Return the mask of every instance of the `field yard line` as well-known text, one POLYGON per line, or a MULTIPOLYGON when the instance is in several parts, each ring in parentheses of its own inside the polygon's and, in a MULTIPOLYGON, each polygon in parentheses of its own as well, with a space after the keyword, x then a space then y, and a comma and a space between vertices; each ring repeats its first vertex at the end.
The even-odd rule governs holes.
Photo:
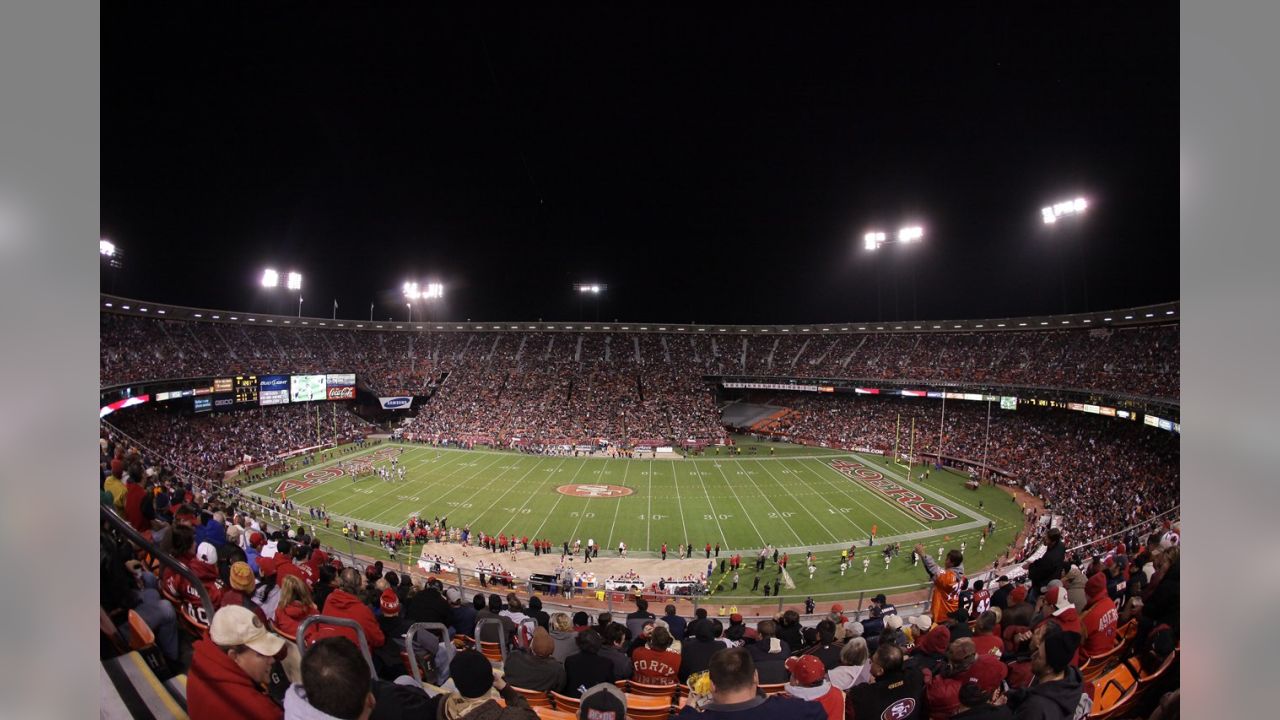
MULTIPOLYGON (((550 519, 559 503, 564 496, 563 494, 557 493, 557 498, 551 509, 547 513, 542 522, 534 532, 532 537, 537 537, 548 519, 550 519)), ((568 484, 572 484, 585 465, 587 464, 584 462, 579 464, 578 470, 572 475, 568 484)), ((568 539, 572 543, 572 535, 568 539)), ((579 517, 579 524, 581 521, 581 514, 579 517)), ((577 529, 575 525, 574 533, 577 529)))
MULTIPOLYGON (((917 525, 924 529, 931 529, 930 526, 914 517, 912 513, 899 504, 887 498, 840 473, 827 464, 819 462, 824 469, 838 476, 843 480, 851 482, 858 488, 861 493, 868 494, 885 504, 891 507, 898 513, 909 519, 917 525)), ((880 518, 896 532, 901 532, 899 528, 886 518, 880 518)), ((856 499, 850 496, 858 505, 869 512, 872 511, 856 499)), ((878 472, 880 470, 858 460, 864 465, 878 472)), ((833 480, 829 482, 836 487, 841 487, 833 480)))
MULTIPOLYGON (((797 465, 799 471, 793 472, 797 479, 811 489, 815 489, 835 514, 842 517, 853 525, 854 529, 861 535, 868 534, 849 514, 840 512, 828 497, 827 493, 823 492, 821 487, 817 487, 801 477, 801 472, 814 476, 817 482, 826 484, 857 504, 878 520, 877 515, 857 501, 856 497, 850 496, 843 488, 820 476, 802 463, 797 465)), ((856 540, 856 537, 849 540, 856 540)))
MULTIPOLYGON (((703 489, 711 511, 711 515, 719 530, 722 538, 722 547, 728 547, 727 538, 719 521, 715 503, 712 502, 705 484, 702 480, 702 472, 695 463, 695 472, 699 482, 703 489)), ((762 544, 764 542, 761 535, 762 544)), ((756 533, 759 535, 758 528, 756 533)))
MULTIPOLYGON (((535 491, 530 493, 525 501, 512 516, 499 530, 500 535, 516 518, 520 514, 519 511, 524 509, 537 494, 548 481, 553 482, 557 482, 555 470, 553 471, 548 479, 539 483, 539 488, 535 491)), ((555 468, 556 472, 569 457, 566 456, 561 459, 560 465, 555 468)), ((535 534, 533 539, 537 539, 535 534)), ((491 511, 493 506, 489 507, 491 511)))
MULTIPOLYGON (((354 514, 356 510, 362 509, 372 503, 386 498, 393 492, 406 490, 407 488, 397 483, 385 483, 392 486, 389 490, 361 505, 354 509, 347 511, 347 514, 354 514)), ((448 477, 457 473, 458 469, 469 466, 460 465, 458 468, 444 477, 436 479, 420 487, 424 491, 438 484, 448 477)), ((378 518, 399 507, 398 503, 394 508, 382 511, 368 521, 373 522, 378 518)), ((468 480, 472 479, 482 472, 497 463, 496 462, 479 470, 478 470, 471 476, 466 479, 468 480)))
MULTIPOLYGON (((457 467, 443 476, 434 478, 430 477, 411 480, 402 484, 394 482, 388 483, 392 487, 385 492, 356 508, 358 510, 378 500, 384 499, 397 489, 408 491, 412 490, 412 495, 416 497, 418 492, 424 492, 437 485, 457 473, 460 469, 469 465, 457 463, 457 467)), ((369 522, 373 522, 385 515, 401 508, 401 504, 398 503, 390 508, 376 514, 369 522)), ((412 466, 409 470, 415 470, 431 461, 427 459, 423 459, 412 466)), ((459 459, 465 457, 460 454, 459 459)))
MULTIPOLYGON (((831 537, 833 541, 837 541, 841 540, 824 525, 808 508, 806 503, 800 502, 799 504, 806 513, 809 514, 812 519, 831 537)), ((762 466, 762 469, 777 483, 779 487, 783 487, 781 481, 769 471, 767 467, 762 466)), ((800 482, 804 483, 810 490, 815 489, 807 483, 802 480, 800 482)), ((817 493, 821 497, 821 493, 817 493)), ((778 515, 781 519, 781 514, 778 515)))
MULTIPOLYGON (((476 516, 477 521, 481 515, 490 510, 504 497, 531 473, 540 467, 541 462, 536 462, 524 474, 510 484, 507 490, 495 499, 485 511, 476 516)), ((468 503, 481 493, 486 491, 509 470, 504 470, 502 473, 490 480, 491 481, 461 502, 468 503)))
MULTIPOLYGON (((736 501, 742 509, 744 514, 759 537, 762 546, 767 546, 769 543, 764 539, 763 535, 759 530, 751 516, 751 512, 747 509, 734 489, 732 484, 718 463, 716 463, 717 470, 725 481, 736 501)), ((796 536, 797 541, 802 542, 797 534, 796 536)), ((713 506, 713 513, 716 511, 713 506)))
MULTIPOLYGON (((615 514, 606 543, 606 547, 612 547, 612 537, 622 502, 624 498, 618 498, 618 499, 615 505, 615 514)), ((624 487, 627 474, 628 465, 624 465, 624 475, 621 482, 624 487)), ((646 550, 647 552, 648 535, 646 538, 646 550)), ((606 468, 608 465, 610 461, 606 460, 606 468)))
MULTIPOLYGON (((646 543, 645 552, 651 551, 650 541, 652 517, 652 504, 653 494, 652 471, 652 459, 650 462, 650 471, 648 474, 649 481, 648 494, 648 513, 646 516, 646 543)), ((625 478, 625 470, 624 475, 625 478)))
MULTIPOLYGON (((313 498, 308 497, 308 504, 317 505, 326 498, 343 491, 342 490, 342 485, 335 485, 332 479, 316 489, 325 488, 325 492, 313 498)), ((424 459, 414 464, 411 469, 415 469, 427 463, 428 461, 424 459)), ((406 450, 405 453, 414 452, 411 450, 406 450)), ((356 460, 359 456, 356 458, 351 458, 356 460)), ((337 480, 338 478, 333 479, 337 480)))
MULTIPOLYGON (((328 468, 342 463, 359 459, 367 455, 372 455, 375 450, 370 449, 347 456, 341 456, 315 466, 307 466, 286 474, 251 484, 242 490, 249 492, 256 492, 259 488, 274 484, 277 487, 286 480, 295 479, 303 479, 307 473, 315 470, 328 468)), ((318 506, 318 501, 336 492, 332 483, 337 477, 316 486, 294 494, 301 495, 322 490, 326 491, 312 497, 308 495, 308 506, 318 506)), ((264 493, 266 497, 274 498, 276 494, 272 491, 264 493)))
MULTIPOLYGON (((679 514, 681 519, 683 534, 681 544, 687 543, 688 537, 688 533, 686 520, 676 478, 675 468, 673 464, 672 468, 673 472, 673 486, 675 489, 679 514)), ((650 494, 652 499, 652 492, 653 462, 651 458, 650 463, 650 494)), ((652 506, 652 501, 650 498, 650 511, 652 506)), ((690 551, 688 557, 693 557, 690 551)))
MULTIPOLYGON (((887 519, 882 517, 860 501, 857 495, 864 491, 855 485, 856 494, 850 492, 845 484, 828 479, 807 466, 802 464, 804 471, 813 475, 819 482, 823 482, 851 501, 869 514, 874 523, 885 522, 888 529, 896 533, 902 531, 899 527, 893 524, 887 519)), ((864 530, 854 521, 854 526, 863 534, 870 535, 869 530, 864 530)), ((841 478, 847 479, 841 474, 841 478)))

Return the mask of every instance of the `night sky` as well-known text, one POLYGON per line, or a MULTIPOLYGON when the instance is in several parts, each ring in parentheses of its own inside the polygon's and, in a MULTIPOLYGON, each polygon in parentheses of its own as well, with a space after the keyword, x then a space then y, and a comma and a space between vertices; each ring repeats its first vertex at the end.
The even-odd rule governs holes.
POLYGON ((101 288, 145 300, 247 311, 296 311, 296 298, 256 287, 264 266, 304 273, 304 314, 328 317, 336 297, 340 317, 367 318, 373 300, 380 319, 407 317, 399 287, 407 279, 443 281, 448 295, 431 317, 464 320, 592 320, 763 323, 998 317, 1056 312, 1075 311, 1126 307, 1178 299, 1178 7, 1104 3, 1038 13, 1026 6, 935 6, 911 16, 880 16, 861 4, 844 10, 657 7, 631 12, 564 4, 413 9, 392 15, 349 4, 291 3, 172 5, 112 2, 102 12, 102 234, 124 249, 124 267, 101 288), (862 234, 914 223, 925 226, 925 244, 863 252, 862 234), (1085 217, 1047 227, 1040 222, 1041 206, 1079 195, 1091 200, 1085 217), (585 280, 609 284, 600 304, 581 303, 571 285, 585 280))

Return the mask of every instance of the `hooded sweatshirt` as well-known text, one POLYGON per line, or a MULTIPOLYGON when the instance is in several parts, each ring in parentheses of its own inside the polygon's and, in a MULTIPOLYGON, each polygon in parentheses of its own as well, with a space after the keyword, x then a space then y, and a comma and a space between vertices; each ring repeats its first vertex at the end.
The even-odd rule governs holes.
POLYGON ((191 720, 235 718, 259 718, 267 720, 283 717, 283 709, 259 689, 258 684, 252 679, 225 653, 209 640, 199 640, 194 644, 192 664, 188 675, 187 692, 187 703, 191 720))
POLYGON ((1014 690, 1009 693, 1009 707, 1013 708, 1015 720, 1057 720, 1087 716, 1093 702, 1083 691, 1082 675, 1075 667, 1067 667, 1064 677, 1060 680, 1034 684, 1025 690, 1014 690))
MULTIPOLYGON (((385 637, 371 610, 355 596, 341 589, 336 589, 328 596, 322 614, 350 619, 360 623, 371 651, 380 647, 385 643, 385 637)), ((354 643, 359 643, 355 631, 348 628, 332 626, 324 626, 321 631, 321 637, 340 635, 346 637, 354 643)))
MULTIPOLYGON (((308 617, 319 614, 318 609, 313 605, 304 607, 300 601, 294 600, 286 606, 277 606, 274 621, 275 627, 282 633, 292 638, 296 638, 298 627, 308 617)), ((315 633, 320 629, 313 625, 308 628, 308 643, 313 642, 315 633)))
POLYGON ((1078 612, 1083 612, 1087 598, 1086 585, 1087 581, 1086 577, 1079 567, 1071 566, 1063 581, 1069 599, 1078 612))
POLYGON ((945 661, 946 652, 951 640, 950 629, 944 625, 938 625, 929 630, 920 640, 909 654, 908 665, 923 670, 927 669, 936 674, 937 670, 945 661))
POLYGON ((1098 573, 1089 579, 1086 588, 1088 603, 1080 622, 1082 633, 1084 637, 1080 652, 1083 657, 1100 655, 1114 648, 1118 619, 1118 614, 1114 603, 1108 595, 1106 579, 1104 573, 1098 573))
POLYGON ((788 682, 786 692, 793 697, 806 701, 820 703, 826 713, 828 720, 843 720, 845 715, 845 703, 844 694, 825 678, 818 686, 799 686, 788 682))

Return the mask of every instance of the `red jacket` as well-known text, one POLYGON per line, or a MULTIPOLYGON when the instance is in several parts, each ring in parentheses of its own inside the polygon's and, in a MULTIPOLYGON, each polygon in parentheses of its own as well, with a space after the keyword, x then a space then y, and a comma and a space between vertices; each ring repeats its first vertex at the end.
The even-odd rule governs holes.
MULTIPOLYGON (((379 648, 385 643, 385 638, 380 626, 369 607, 365 605, 355 596, 338 588, 328 595, 322 614, 354 620, 362 626, 370 651, 379 648)), ((332 626, 322 626, 319 637, 326 637, 340 635, 346 637, 354 643, 358 644, 356 633, 351 629, 332 626)))
POLYGON ((1105 590, 1099 599, 1090 598, 1092 604, 1087 607, 1080 624, 1084 638, 1080 650, 1082 657, 1097 656, 1113 649, 1116 643, 1115 639, 1118 621, 1118 615, 1114 602, 1106 595, 1105 590))
POLYGON ((241 670, 232 659, 209 640, 199 640, 194 645, 192 662, 187 681, 187 701, 189 714, 192 720, 223 720, 227 718, 252 718, 256 720, 272 720, 283 718, 283 708, 262 692, 259 685, 241 670))
MULTIPOLYGON (((960 708, 959 693, 963 683, 962 679, 938 675, 927 681, 926 697, 930 720, 945 720, 950 717, 960 708)), ((961 677, 966 676, 962 672, 961 677)))
POLYGON ((291 557, 286 557, 278 553, 275 558, 277 561, 275 574, 277 587, 282 587, 284 578, 289 575, 293 575, 303 582, 307 587, 311 587, 311 580, 303 569, 294 564, 291 557))
POLYGON ((1000 637, 994 633, 989 635, 975 635, 972 637, 978 656, 989 654, 995 655, 998 659, 1001 655, 1003 650, 1004 644, 1000 637))
MULTIPOLYGON (((286 635, 291 639, 296 641, 298 626, 308 617, 319 614, 318 609, 313 605, 304 607, 301 602, 295 600, 286 605, 278 605, 276 611, 273 623, 277 630, 286 635)), ((316 639, 319 627, 313 624, 309 627, 306 640, 308 645, 316 639)))
POLYGON ((128 482, 126 486, 126 491, 124 503, 124 517, 137 532, 145 532, 151 529, 151 525, 145 518, 142 511, 142 505, 146 492, 137 482, 128 482))

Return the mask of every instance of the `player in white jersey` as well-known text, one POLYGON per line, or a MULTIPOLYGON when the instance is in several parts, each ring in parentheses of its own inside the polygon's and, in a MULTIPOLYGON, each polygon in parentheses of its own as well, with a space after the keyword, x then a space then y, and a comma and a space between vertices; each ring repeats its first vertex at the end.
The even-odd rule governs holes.
POLYGON ((864 557, 863 562, 863 570, 864 574, 866 573, 869 567, 870 562, 869 558, 864 557))

